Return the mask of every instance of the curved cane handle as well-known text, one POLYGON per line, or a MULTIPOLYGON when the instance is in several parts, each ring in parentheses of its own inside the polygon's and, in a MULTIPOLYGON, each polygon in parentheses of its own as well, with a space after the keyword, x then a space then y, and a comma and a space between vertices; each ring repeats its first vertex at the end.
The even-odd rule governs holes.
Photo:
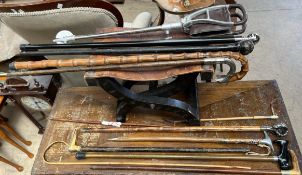
POLYGON ((278 144, 279 144, 280 148, 280 152, 278 156, 277 155, 278 159, 279 165, 282 170, 288 170, 292 169, 293 165, 292 167, 292 159, 288 150, 288 140, 275 140, 277 141, 273 141, 278 144))

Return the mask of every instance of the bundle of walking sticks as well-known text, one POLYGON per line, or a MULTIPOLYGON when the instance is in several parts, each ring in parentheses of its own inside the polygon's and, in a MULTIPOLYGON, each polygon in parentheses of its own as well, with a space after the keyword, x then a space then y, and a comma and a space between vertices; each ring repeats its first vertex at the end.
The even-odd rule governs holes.
POLYGON ((289 141, 280 139, 272 141, 269 136, 268 131, 278 137, 287 135, 287 127, 283 124, 278 124, 274 126, 224 126, 226 127, 214 126, 182 127, 156 126, 133 126, 113 127, 90 128, 84 127, 76 128, 73 133, 70 144, 58 141, 50 144, 46 149, 44 153, 44 162, 51 165, 91 165, 90 170, 134 170, 159 171, 213 173, 246 174, 293 174, 298 175, 300 172, 297 158, 293 150, 288 149, 289 141), (85 146, 81 144, 77 144, 79 135, 86 133, 90 134, 95 133, 105 134, 114 133, 113 137, 118 133, 123 133, 123 137, 118 137, 107 139, 108 142, 120 142, 131 145, 130 147, 90 146, 85 146), (191 133, 214 132, 264 132, 265 137, 261 139, 232 138, 228 139, 224 138, 190 137, 183 137, 175 136, 175 133, 191 133), (266 147, 271 151, 267 154, 261 154, 253 152, 248 148, 241 147, 239 148, 225 147, 210 148, 204 147, 161 147, 152 145, 159 145, 159 143, 165 143, 168 145, 172 143, 206 143, 256 145, 260 147, 266 147), (253 162, 275 162, 280 166, 280 171, 259 170, 246 166, 219 164, 191 163, 190 161, 198 162, 199 161, 240 161, 252 163, 253 162), (75 153, 75 157, 77 161, 63 161, 65 160, 56 161, 48 160, 47 153, 56 144, 63 144, 68 147, 69 153, 75 153), (172 135, 164 138, 161 133, 158 137, 151 137, 147 135, 137 137, 135 134, 140 132, 167 133, 172 135), (278 145, 279 154, 274 156, 272 151, 274 148, 273 144, 278 145), (134 147, 135 143, 148 143, 146 147, 134 147), (164 162, 150 162, 145 160, 162 160, 164 162), (181 161, 181 163, 175 163, 172 161, 181 161), (130 161, 122 161, 126 159, 130 161), (145 161, 135 161, 137 160, 143 160, 145 161))
POLYGON ((246 38, 240 37, 214 37, 203 39, 185 39, 181 40, 153 41, 121 42, 99 43, 90 43, 54 45, 49 44, 43 45, 21 45, 22 52, 19 56, 29 56, 33 57, 37 56, 58 55, 95 55, 88 58, 77 59, 53 60, 32 61, 20 62, 14 62, 10 64, 10 70, 22 70, 6 73, 1 73, 0 76, 20 76, 58 73, 69 72, 99 70, 99 71, 108 70, 126 70, 136 68, 146 68, 158 69, 169 66, 207 65, 225 64, 229 66, 229 72, 221 79, 216 80, 222 82, 234 81, 242 79, 248 71, 248 62, 244 55, 249 54, 253 49, 259 37, 255 33, 246 38), (234 61, 239 61, 241 64, 240 72, 236 72, 236 65, 234 61), (206 45, 211 43, 215 43, 215 45, 206 45), (227 44, 218 44, 222 42, 227 44))

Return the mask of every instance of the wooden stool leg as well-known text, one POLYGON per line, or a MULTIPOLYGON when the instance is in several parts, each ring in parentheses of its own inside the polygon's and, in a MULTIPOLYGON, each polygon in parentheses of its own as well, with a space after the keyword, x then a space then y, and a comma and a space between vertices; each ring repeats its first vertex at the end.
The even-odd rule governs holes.
POLYGON ((10 138, 5 133, 1 128, 0 131, 0 138, 3 139, 3 140, 8 142, 23 152, 28 155, 29 158, 33 158, 34 155, 21 146, 13 140, 10 138))
POLYGON ((0 157, 0 161, 1 161, 7 164, 12 166, 18 170, 20 172, 22 172, 24 168, 21 166, 19 166, 19 165, 12 162, 8 160, 1 156, 0 157))
POLYGON ((25 140, 22 136, 21 136, 10 126, 3 120, 0 118, 0 126, 5 129, 9 132, 16 138, 26 145, 29 146, 33 143, 30 141, 25 140))

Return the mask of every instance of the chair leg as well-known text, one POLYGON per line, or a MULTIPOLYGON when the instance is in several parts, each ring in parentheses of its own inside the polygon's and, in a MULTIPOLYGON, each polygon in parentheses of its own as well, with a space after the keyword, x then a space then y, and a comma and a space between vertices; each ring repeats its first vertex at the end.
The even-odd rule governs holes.
POLYGON ((0 138, 3 139, 3 140, 8 142, 20 150, 26 154, 27 154, 27 155, 29 158, 33 158, 34 155, 21 146, 13 140, 1 129, 0 130, 0 138))
MULTIPOLYGON (((0 127, 4 128, 6 130, 12 134, 12 135, 23 143, 28 146, 29 146, 33 143, 30 141, 28 141, 26 140, 15 131, 12 127, 7 124, 9 123, 7 123, 0 117, 0 127)), ((0 114, 1 117, 2 115, 0 114)))
POLYGON ((12 167, 16 168, 19 172, 22 172, 24 168, 23 167, 8 160, 1 156, 0 157, 0 161, 12 166, 12 167))

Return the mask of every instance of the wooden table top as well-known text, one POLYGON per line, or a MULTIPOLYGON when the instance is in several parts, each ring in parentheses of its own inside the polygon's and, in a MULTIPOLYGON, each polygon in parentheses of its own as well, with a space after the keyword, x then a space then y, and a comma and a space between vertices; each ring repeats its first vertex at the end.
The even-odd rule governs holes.
MULTIPOLYGON (((91 165, 50 165, 43 161, 43 155, 45 150, 52 142, 59 141, 63 141, 70 143, 74 128, 79 127, 100 127, 100 125, 71 122, 53 121, 56 119, 62 120, 81 121, 88 122, 95 121, 115 121, 115 115, 116 99, 105 92, 99 87, 74 87, 76 88, 61 89, 57 96, 50 118, 54 120, 50 120, 45 131, 32 171, 32 175, 69 174, 172 174, 188 174, 186 173, 139 171, 103 170, 101 171, 91 170, 91 165)), ((272 115, 271 104, 276 115, 280 116, 278 120, 253 120, 243 121, 213 122, 205 122, 201 125, 208 126, 223 126, 232 125, 236 126, 245 125, 271 125, 282 122, 287 124, 289 131, 288 135, 283 138, 290 141, 289 148, 295 151, 301 168, 302 162, 301 155, 290 121, 281 95, 276 81, 242 81, 225 84, 209 83, 203 84, 199 84, 198 93, 199 91, 200 118, 207 118, 264 115, 272 115)), ((134 136, 142 135, 142 133, 96 133, 92 134, 81 134, 77 141, 77 145, 88 146, 100 146, 104 147, 117 146, 131 146, 184 147, 193 147, 240 148, 245 147, 257 152, 265 152, 265 150, 252 145, 236 144, 225 144, 167 143, 158 142, 154 143, 149 142, 145 143, 119 143, 107 141, 108 138, 112 138, 129 135, 134 136)), ((177 117, 172 114, 155 112, 144 109, 134 109, 127 117, 127 123, 134 123, 150 125, 157 125, 174 126, 183 126, 185 123, 176 122, 184 119, 177 117)), ((99 162, 117 161, 127 161, 156 162, 169 163, 173 162, 207 164, 234 165, 246 166, 261 170, 280 171, 278 167, 277 163, 265 162, 221 161, 205 161, 173 160, 158 160, 106 159, 98 160, 92 159, 99 162)), ((157 136, 186 136, 228 138, 263 138, 263 133, 257 132, 203 132, 199 133, 156 133, 157 136)), ((71 161, 77 161, 74 157, 74 153, 69 153, 66 146, 62 144, 56 144, 46 152, 46 157, 47 161, 58 161, 62 162, 71 161)), ((144 136, 154 136, 154 133, 143 133, 144 136)), ((278 139, 272 134, 269 134, 272 140, 278 139)), ((274 155, 279 153, 276 145, 274 155)), ((87 160, 80 160, 84 162, 87 160)))

